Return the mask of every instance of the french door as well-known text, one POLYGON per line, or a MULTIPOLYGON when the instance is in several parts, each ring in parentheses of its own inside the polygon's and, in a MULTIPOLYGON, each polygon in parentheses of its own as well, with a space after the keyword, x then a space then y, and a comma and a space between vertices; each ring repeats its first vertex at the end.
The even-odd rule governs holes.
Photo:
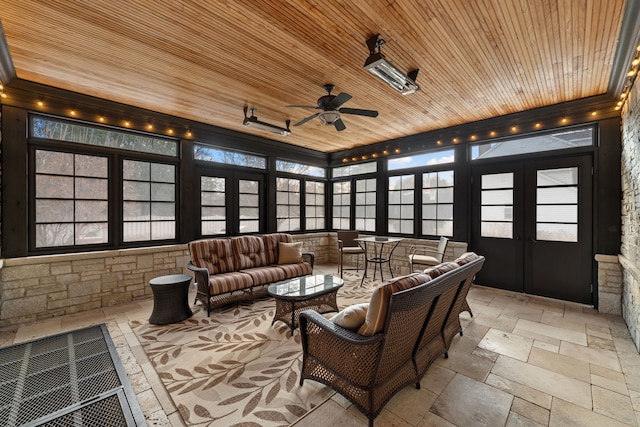
POLYGON ((264 178, 261 174, 239 173, 211 173, 204 172, 200 175, 198 208, 200 212, 200 235, 205 236, 249 234, 263 232, 265 227, 264 210, 264 178))
POLYGON ((486 257, 485 264, 477 276, 476 283, 499 288, 583 303, 592 303, 592 158, 588 155, 565 158, 521 161, 498 164, 473 166, 472 172, 471 249, 486 257))

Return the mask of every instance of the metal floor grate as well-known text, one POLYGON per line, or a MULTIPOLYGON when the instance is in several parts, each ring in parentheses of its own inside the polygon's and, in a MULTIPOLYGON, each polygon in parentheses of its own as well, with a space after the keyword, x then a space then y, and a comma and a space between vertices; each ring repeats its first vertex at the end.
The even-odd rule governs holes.
POLYGON ((95 326, 19 344, 0 349, 0 426, 146 426, 146 422, 108 332, 105 324, 95 326))

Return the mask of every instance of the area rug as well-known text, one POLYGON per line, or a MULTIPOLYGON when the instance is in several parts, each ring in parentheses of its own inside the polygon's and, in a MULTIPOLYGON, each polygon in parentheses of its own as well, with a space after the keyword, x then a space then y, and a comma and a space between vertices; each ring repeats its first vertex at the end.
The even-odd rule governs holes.
MULTIPOLYGON (((214 310, 209 318, 199 304, 191 318, 178 323, 158 326, 142 322, 132 322, 131 326, 187 425, 212 426, 288 426, 335 393, 329 388, 313 381, 305 381, 302 387, 298 385, 302 358, 300 334, 296 329, 293 336, 289 327, 280 322, 272 323, 275 305, 271 297, 248 303, 244 303, 214 310)), ((356 303, 368 301, 376 282, 367 280, 360 286, 361 275, 349 272, 344 272, 345 285, 338 291, 337 301, 340 308, 356 303)))

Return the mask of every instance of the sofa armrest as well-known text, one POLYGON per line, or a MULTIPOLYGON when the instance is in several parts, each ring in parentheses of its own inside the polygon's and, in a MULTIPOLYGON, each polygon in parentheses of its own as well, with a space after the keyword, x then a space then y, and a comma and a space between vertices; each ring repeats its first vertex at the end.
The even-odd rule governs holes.
POLYGON ((378 355, 385 338, 383 332, 370 337, 361 335, 356 332, 340 327, 324 317, 314 310, 307 310, 300 313, 299 320, 303 354, 303 365, 300 380, 301 385, 304 378, 319 380, 326 378, 320 371, 329 372, 339 377, 348 378, 348 381, 361 387, 368 387, 376 372, 378 355))
POLYGON ((194 266, 190 260, 187 265, 187 269, 194 272, 196 286, 199 293, 203 293, 210 297, 210 274, 207 268, 203 268, 194 266))
POLYGON ((315 259, 315 254, 312 252, 302 252, 302 255, 303 261, 309 263, 313 270, 315 259))

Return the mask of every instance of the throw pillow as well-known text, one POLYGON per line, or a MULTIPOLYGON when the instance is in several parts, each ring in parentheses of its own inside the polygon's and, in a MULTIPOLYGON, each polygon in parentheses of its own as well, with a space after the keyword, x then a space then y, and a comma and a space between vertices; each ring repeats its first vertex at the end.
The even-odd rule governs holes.
POLYGON ((409 275, 396 278, 384 284, 378 286, 374 291, 371 297, 369 307, 364 324, 359 328, 358 333, 365 336, 371 336, 380 332, 384 329, 390 298, 393 293, 411 288, 427 282, 432 279, 425 274, 419 273, 414 273, 409 275))
POLYGON ((480 257, 474 252, 466 252, 461 255, 461 256, 457 258, 454 262, 461 266, 466 264, 480 257))
POLYGON ((442 275, 459 267, 459 265, 455 262, 446 262, 433 267, 428 268, 424 270, 424 274, 429 275, 432 280, 442 275))
POLYGON ((348 307, 344 309, 329 319, 337 325, 349 330, 358 330, 365 321, 366 315, 369 307, 369 303, 360 303, 348 307))
POLYGON ((291 243, 279 242, 278 245, 279 256, 278 260, 278 264, 286 264, 299 263, 303 262, 302 255, 302 242, 295 243, 291 243))

